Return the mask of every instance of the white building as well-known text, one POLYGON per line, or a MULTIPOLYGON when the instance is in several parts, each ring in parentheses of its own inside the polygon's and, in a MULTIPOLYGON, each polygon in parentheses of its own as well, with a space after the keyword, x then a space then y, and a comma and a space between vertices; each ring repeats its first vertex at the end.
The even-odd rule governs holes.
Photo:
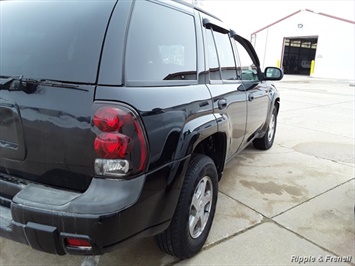
POLYGON ((348 20, 322 13, 317 13, 308 9, 295 12, 251 34, 251 41, 255 48, 259 56, 262 68, 274 65, 279 66, 284 69, 285 74, 291 74, 310 75, 311 65, 311 61, 315 60, 314 71, 311 75, 313 77, 355 80, 355 21, 348 20))

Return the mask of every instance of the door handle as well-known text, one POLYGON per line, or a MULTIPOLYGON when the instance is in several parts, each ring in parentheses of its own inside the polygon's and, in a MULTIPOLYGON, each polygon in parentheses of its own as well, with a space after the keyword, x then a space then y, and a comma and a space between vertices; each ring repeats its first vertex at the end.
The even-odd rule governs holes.
POLYGON ((222 99, 218 100, 218 107, 221 111, 222 110, 227 108, 227 100, 225 99, 222 99))
POLYGON ((254 100, 254 98, 255 98, 253 93, 252 93, 248 95, 248 99, 250 102, 254 100))

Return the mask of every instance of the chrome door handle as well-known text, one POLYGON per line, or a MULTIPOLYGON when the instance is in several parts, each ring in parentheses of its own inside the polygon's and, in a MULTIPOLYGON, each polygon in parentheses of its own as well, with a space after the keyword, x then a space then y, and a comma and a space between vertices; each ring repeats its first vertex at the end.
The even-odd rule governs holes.
POLYGON ((218 100, 218 107, 221 111, 222 110, 227 108, 227 100, 225 99, 222 99, 218 100))

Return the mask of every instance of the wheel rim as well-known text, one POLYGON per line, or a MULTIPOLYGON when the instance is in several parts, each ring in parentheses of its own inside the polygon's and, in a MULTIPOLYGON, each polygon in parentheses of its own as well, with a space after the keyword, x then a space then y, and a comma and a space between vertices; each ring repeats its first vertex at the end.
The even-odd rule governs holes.
POLYGON ((275 116, 276 115, 272 114, 269 124, 268 131, 268 141, 271 142, 273 138, 275 130, 275 116))
POLYGON ((202 233, 209 219, 210 214, 211 210, 213 195, 213 188, 211 178, 205 175, 199 182, 195 190, 190 207, 189 222, 189 230, 191 238, 198 238, 202 233))

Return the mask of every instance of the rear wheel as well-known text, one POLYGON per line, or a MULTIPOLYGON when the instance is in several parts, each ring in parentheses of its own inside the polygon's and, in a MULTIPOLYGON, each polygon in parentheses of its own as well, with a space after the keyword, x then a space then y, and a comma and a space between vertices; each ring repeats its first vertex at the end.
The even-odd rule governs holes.
POLYGON ((204 155, 199 155, 193 157, 186 174, 184 182, 176 209, 170 225, 165 231, 155 237, 155 241, 161 250, 169 254, 177 257, 181 259, 192 257, 200 251, 204 244, 208 236, 214 216, 216 206, 218 191, 218 177, 216 168, 212 159, 204 155))
POLYGON ((277 119, 277 112, 276 107, 274 107, 270 118, 268 126, 267 131, 263 137, 261 138, 254 139, 253 144, 255 148, 262 150, 267 150, 271 148, 273 144, 275 136, 276 131, 277 119))

